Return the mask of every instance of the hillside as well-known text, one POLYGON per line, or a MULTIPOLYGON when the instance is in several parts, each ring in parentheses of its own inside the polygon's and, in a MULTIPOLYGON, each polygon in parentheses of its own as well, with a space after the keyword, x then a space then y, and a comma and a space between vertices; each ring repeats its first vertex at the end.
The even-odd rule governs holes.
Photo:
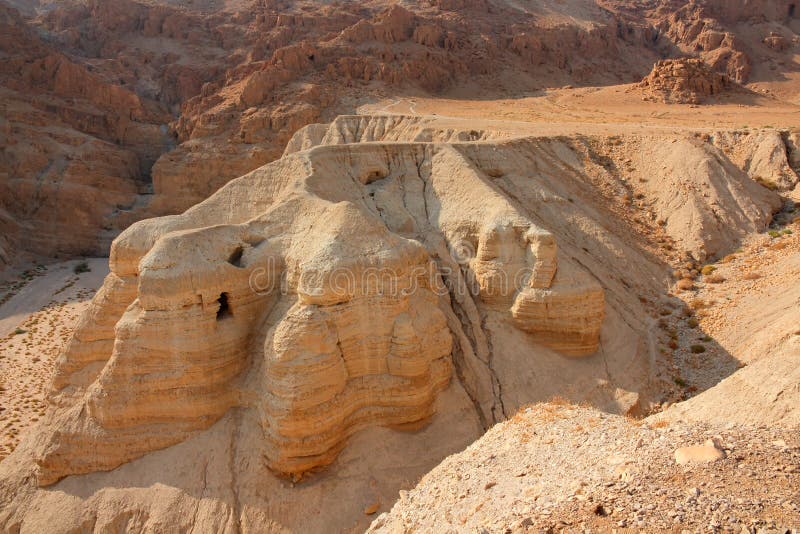
POLYGON ((15 0, 0 6, 0 316, 0 532, 426 532, 641 531, 786 532, 799 527, 800 309, 800 13, 786 0, 468 0, 317 2, 301 0, 83 1, 15 0))
MULTIPOLYGON (((758 94, 765 92, 797 104, 794 52, 796 23, 788 0, 751 2, 739 9, 709 1, 676 8, 667 1, 645 3, 634 9, 622 3, 575 0, 568 2, 447 1, 395 4, 382 0, 361 3, 321 4, 302 1, 248 2, 113 2, 17 2, 1 5, 6 39, 0 47, 6 60, 0 82, 4 95, 4 151, 0 162, 2 263, 17 263, 32 256, 107 254, 111 239, 132 222, 147 217, 178 213, 207 197, 228 181, 278 158, 294 132, 307 124, 328 121, 368 104, 397 97, 451 97, 465 101, 526 96, 561 87, 609 87, 640 81, 660 58, 696 55, 714 69, 758 94)), ((780 105, 768 99, 757 107, 780 105)))

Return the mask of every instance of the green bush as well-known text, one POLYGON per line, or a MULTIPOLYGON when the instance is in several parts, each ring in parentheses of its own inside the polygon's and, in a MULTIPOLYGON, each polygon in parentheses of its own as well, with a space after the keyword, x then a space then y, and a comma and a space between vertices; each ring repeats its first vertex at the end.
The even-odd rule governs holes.
POLYGON ((691 345, 690 350, 693 354, 697 354, 704 353, 706 350, 705 346, 704 346, 700 344, 695 344, 691 345))

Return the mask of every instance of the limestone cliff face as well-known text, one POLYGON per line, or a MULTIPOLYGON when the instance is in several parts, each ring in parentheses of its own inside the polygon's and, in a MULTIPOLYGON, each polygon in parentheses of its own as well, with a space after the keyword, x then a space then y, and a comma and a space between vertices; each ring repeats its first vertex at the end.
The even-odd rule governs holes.
MULTIPOLYGON (((478 320, 476 304, 531 335, 531 339, 570 355, 589 355, 597 350, 604 313, 604 290, 580 268, 568 261, 561 268, 555 236, 516 210, 459 144, 334 144, 294 153, 228 184, 211 198, 181 215, 136 222, 113 243, 109 276, 59 363, 52 398, 59 407, 52 419, 59 429, 41 442, 39 482, 47 485, 69 474, 111 469, 149 451, 183 441, 191 432, 209 427, 231 407, 247 407, 258 412, 267 463, 274 471, 295 475, 331 462, 353 432, 370 425, 413 425, 430 419, 437 394, 451 382, 454 344, 459 345, 460 366, 484 369, 491 356, 482 341, 463 342, 481 327, 461 324, 478 320)), ((488 420, 495 418, 490 382, 465 386, 488 420)))

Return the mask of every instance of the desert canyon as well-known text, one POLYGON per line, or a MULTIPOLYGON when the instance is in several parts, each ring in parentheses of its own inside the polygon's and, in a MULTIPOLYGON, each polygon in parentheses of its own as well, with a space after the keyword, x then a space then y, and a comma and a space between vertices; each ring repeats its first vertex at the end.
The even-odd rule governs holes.
POLYGON ((672 532, 794 533, 800 529, 800 14, 796 0, 339 0, 0 0, 0 533, 224 532, 375 533, 672 532))

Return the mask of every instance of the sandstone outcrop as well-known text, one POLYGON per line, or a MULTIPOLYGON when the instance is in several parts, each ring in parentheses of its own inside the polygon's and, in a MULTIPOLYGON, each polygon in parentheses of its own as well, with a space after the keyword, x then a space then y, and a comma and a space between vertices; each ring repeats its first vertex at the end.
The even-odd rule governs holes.
POLYGON ((655 64, 651 73, 640 82, 640 88, 650 97, 666 103, 684 103, 697 104, 703 102, 706 98, 719 95, 730 87, 730 83, 726 77, 711 70, 701 59, 689 59, 662 60, 655 64))
POLYGON ((677 2, 665 0, 634 4, 618 0, 603 0, 602 4, 622 19, 632 24, 648 21, 650 25, 644 33, 652 45, 661 50, 664 58, 689 55, 699 57, 715 72, 725 75, 735 83, 745 84, 755 76, 763 76, 762 64, 776 59, 775 53, 782 55, 787 51, 787 41, 780 33, 774 30, 781 25, 791 25, 799 15, 793 0, 767 0, 747 1, 707 0, 688 2, 677 2), (764 53, 767 46, 772 53, 764 53))
POLYGON ((494 75, 511 69, 528 77, 533 84, 551 83, 555 74, 565 83, 639 76, 646 62, 632 66, 619 63, 619 51, 644 44, 627 41, 627 34, 618 34, 615 20, 597 6, 587 6, 588 24, 578 24, 560 7, 546 15, 511 5, 488 6, 483 2, 438 3, 428 8, 379 2, 360 10, 348 5, 320 6, 310 2, 256 3, 246 10, 223 9, 213 13, 202 13, 202 8, 141 4, 127 0, 116 0, 112 3, 96 2, 66 5, 43 15, 37 23, 78 54, 109 59, 99 69, 113 68, 108 74, 136 88, 137 93, 168 105, 178 117, 171 124, 179 145, 163 156, 152 169, 154 198, 139 217, 179 212, 209 196, 227 181, 277 158, 295 130, 309 123, 332 120, 337 114, 354 110, 353 99, 384 95, 387 87, 438 94, 467 79, 494 92, 503 92, 494 75), (507 36, 526 34, 533 40, 522 48, 507 36), (148 52, 160 40, 171 43, 164 54, 148 52), (591 61, 567 52, 571 48, 592 53, 591 61), (147 55, 130 44, 137 42, 148 43, 147 55), (553 66, 558 71, 541 76, 540 69, 553 66), (481 41, 471 39, 477 33, 486 36, 481 41))
POLYGON ((677 255, 690 248, 708 253, 767 223, 775 194, 757 184, 700 137, 673 144, 667 136, 628 136, 613 143, 605 137, 516 137, 471 128, 469 121, 393 116, 342 116, 329 125, 311 125, 297 133, 282 158, 228 183, 207 200, 181 214, 136 222, 113 242, 109 275, 58 361, 47 416, 0 466, 0 527, 38 528, 56 505, 65 529, 125 524, 136 530, 155 524, 214 525, 224 531, 255 523, 294 530, 329 526, 334 504, 322 504, 322 516, 308 515, 296 503, 320 498, 318 494, 351 495, 346 504, 335 502, 343 523, 365 520, 362 510, 377 497, 352 496, 355 486, 374 487, 388 503, 409 473, 421 474, 526 403, 559 395, 621 414, 646 412, 656 392, 651 379, 656 359, 647 330, 668 273, 628 202, 636 201, 644 216, 658 208, 670 222, 658 230, 665 240, 674 232, 677 255), (607 168, 631 156, 678 165, 688 151, 696 153, 693 176, 680 166, 659 178, 642 165, 650 181, 623 180, 607 168), (715 210, 726 225, 696 233, 696 242, 677 240, 689 231, 678 223, 715 210), (702 184, 726 194, 709 197, 687 187, 702 184), (289 475, 298 485, 291 487, 275 474, 289 475), (369 481, 374 472, 386 473, 378 483, 369 481))
MULTIPOLYGON (((576 265, 559 267, 555 237, 519 213, 455 145, 383 144, 324 146, 293 154, 233 182, 185 214, 135 223, 114 242, 110 261, 112 272, 59 364, 55 384, 55 402, 86 392, 55 416, 59 429, 41 448, 39 482, 45 486, 68 474, 110 469, 150 451, 185 440, 191 431, 207 428, 233 406, 250 406, 259 411, 269 467, 294 476, 332 461, 350 434, 367 425, 407 425, 429 419, 437 393, 450 383, 454 335, 465 336, 454 320, 450 299, 476 299, 503 314, 539 342, 571 355, 587 355, 597 351, 604 312, 603 289, 576 265), (89 448, 97 452, 89 458, 79 452, 89 448)), ((339 120, 355 122, 371 119, 354 117, 339 120)), ((376 118, 373 129, 387 118, 376 118)))

